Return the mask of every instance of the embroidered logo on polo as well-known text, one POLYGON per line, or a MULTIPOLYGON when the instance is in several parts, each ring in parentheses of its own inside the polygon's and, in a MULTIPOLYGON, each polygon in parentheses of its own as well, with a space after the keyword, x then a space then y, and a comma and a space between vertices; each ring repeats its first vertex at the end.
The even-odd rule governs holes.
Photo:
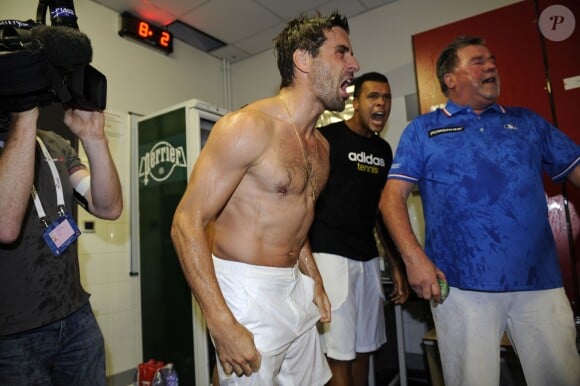
POLYGON ((504 128, 507 129, 516 130, 518 129, 517 126, 507 123, 509 124, 504 124, 504 128))
POLYGON ((461 127, 451 127, 439 128, 433 129, 428 132, 430 138, 438 135, 445 134, 454 133, 464 131, 464 126, 459 126, 461 127))

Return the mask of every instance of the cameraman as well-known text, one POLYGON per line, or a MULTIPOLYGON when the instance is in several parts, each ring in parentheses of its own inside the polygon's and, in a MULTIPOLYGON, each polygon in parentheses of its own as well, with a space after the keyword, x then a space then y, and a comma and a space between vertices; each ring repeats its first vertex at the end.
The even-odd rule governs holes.
POLYGON ((73 206, 73 196, 88 211, 99 218, 116 219, 122 212, 122 196, 119 178, 111 157, 104 129, 104 114, 99 111, 88 111, 66 108, 63 121, 75 136, 79 138, 88 156, 90 172, 67 141, 53 132, 37 129, 39 107, 17 113, 0 113, 0 385, 48 384, 53 385, 105 385, 105 359, 103 338, 89 303, 89 294, 81 287, 76 240, 78 229, 70 213, 73 206))

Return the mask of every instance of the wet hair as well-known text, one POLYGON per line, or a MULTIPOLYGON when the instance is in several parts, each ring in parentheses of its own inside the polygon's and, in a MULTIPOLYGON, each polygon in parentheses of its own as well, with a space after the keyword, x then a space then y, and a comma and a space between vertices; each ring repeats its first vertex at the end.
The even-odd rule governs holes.
POLYGON ((349 33, 349 28, 347 19, 336 11, 330 15, 325 17, 317 12, 315 16, 309 17, 303 14, 292 20, 285 27, 273 40, 274 44, 274 50, 281 79, 280 89, 291 84, 294 78, 294 68, 293 55, 296 50, 306 50, 312 57, 316 57, 319 53, 319 49, 326 39, 324 33, 330 30, 334 27, 339 27, 349 33))
POLYGON ((467 46, 474 45, 485 45, 485 41, 482 37, 466 36, 458 36, 444 49, 437 60, 436 69, 436 74, 438 78, 442 92, 447 96, 448 89, 444 81, 445 74, 452 72, 457 65, 459 59, 457 55, 458 50, 467 46))
POLYGON ((385 75, 377 72, 370 72, 363 74, 356 78, 353 83, 354 87, 353 97, 357 99, 360 95, 363 84, 368 81, 372 81, 384 83, 389 84, 388 79, 385 75))

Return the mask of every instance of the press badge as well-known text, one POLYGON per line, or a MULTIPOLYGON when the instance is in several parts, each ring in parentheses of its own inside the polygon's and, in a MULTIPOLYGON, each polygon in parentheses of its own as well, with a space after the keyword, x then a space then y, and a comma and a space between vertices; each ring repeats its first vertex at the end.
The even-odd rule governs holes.
POLYGON ((79 237, 81 233, 70 213, 66 212, 63 216, 60 217, 48 226, 42 233, 43 238, 54 255, 58 256, 71 244, 79 237))

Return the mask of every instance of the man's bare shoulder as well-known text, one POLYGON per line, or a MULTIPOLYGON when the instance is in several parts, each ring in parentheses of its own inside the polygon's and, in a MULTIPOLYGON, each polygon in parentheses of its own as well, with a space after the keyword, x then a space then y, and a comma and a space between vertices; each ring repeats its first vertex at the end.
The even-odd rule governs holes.
POLYGON ((276 127, 279 127, 279 122, 267 109, 268 103, 257 102, 248 105, 238 110, 229 113, 216 122, 210 133, 208 140, 205 146, 208 154, 222 159, 235 157, 239 162, 245 162, 249 165, 260 161, 272 144, 275 139, 276 127))
POLYGON ((278 121, 270 108, 269 98, 246 105, 240 109, 232 112, 223 117, 217 122, 215 127, 218 132, 222 132, 236 137, 240 136, 261 137, 268 137, 278 121))

